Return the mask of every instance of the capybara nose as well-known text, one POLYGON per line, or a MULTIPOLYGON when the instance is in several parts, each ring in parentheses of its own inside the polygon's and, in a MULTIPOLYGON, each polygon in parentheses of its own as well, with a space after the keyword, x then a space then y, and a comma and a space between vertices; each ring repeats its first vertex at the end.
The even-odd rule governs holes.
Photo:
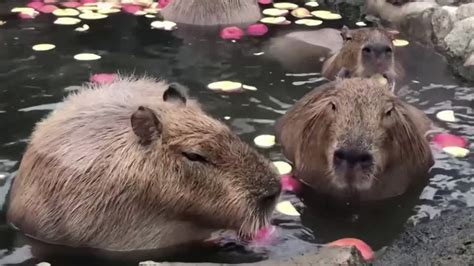
POLYGON ((363 167, 368 167, 372 165, 373 161, 373 157, 369 152, 352 149, 339 149, 334 152, 334 164, 339 165, 343 162, 345 162, 350 165, 355 166, 353 165, 359 164, 363 167))
POLYGON ((371 44, 363 47, 362 51, 366 54, 372 54, 377 55, 388 54, 392 53, 392 48, 389 46, 385 44, 371 44))
POLYGON ((259 203, 263 208, 267 208, 272 206, 275 204, 279 197, 281 192, 281 184, 277 183, 270 188, 260 195, 259 199, 259 203))

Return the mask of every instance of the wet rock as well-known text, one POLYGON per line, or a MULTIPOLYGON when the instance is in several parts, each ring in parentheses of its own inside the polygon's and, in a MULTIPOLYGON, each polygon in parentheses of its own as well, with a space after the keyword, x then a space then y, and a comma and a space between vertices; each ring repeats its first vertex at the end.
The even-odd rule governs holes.
MULTIPOLYGON (((369 265, 364 262, 359 252, 356 248, 330 247, 322 247, 314 254, 306 254, 299 256, 291 257, 287 259, 271 261, 273 260, 251 263, 237 264, 240 265, 260 266, 293 265, 339 265, 343 266, 362 265, 369 265)), ((229 265, 231 264, 205 263, 184 263, 162 262, 157 262, 148 261, 144 262, 140 262, 139 266, 188 266, 197 265, 202 266, 207 265, 212 266, 229 265)))
POLYGON ((431 221, 419 224, 413 227, 408 228, 381 256, 374 264, 387 266, 394 265, 474 265, 474 225, 474 208, 466 208, 455 211, 447 211, 431 221))
POLYGON ((442 47, 446 47, 444 41, 444 39, 446 36, 452 29, 456 20, 456 15, 457 7, 444 7, 440 8, 434 9, 431 19, 432 30, 433 34, 432 36, 434 40, 437 44, 442 47))
POLYGON ((456 22, 451 32, 445 37, 444 41, 446 42, 448 54, 454 57, 464 58, 466 51, 471 40, 474 39, 474 16, 466 19, 456 22))
POLYGON ((456 12, 457 20, 462 20, 470 17, 474 17, 474 3, 468 3, 470 4, 466 4, 460 5, 456 12))

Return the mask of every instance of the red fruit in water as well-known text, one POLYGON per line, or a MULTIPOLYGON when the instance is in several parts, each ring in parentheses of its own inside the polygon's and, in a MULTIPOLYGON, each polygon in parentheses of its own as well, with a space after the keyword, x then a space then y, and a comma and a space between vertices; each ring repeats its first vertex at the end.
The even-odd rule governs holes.
POLYGON ((74 1, 70 1, 62 3, 61 4, 62 6, 70 8, 75 8, 81 6, 81 3, 74 1))
POLYGON ((40 8, 37 10, 43 13, 51 13, 58 8, 54 5, 45 5, 40 8))
POLYGON ((221 38, 224 39, 231 39, 233 40, 240 39, 244 34, 243 30, 238 27, 234 26, 230 27, 223 28, 220 34, 221 38))
POLYGON ((159 0, 158 3, 159 8, 164 8, 172 1, 170 0, 159 0))
POLYGON ((99 74, 95 74, 90 77, 90 82, 98 83, 101 84, 108 83, 112 82, 118 78, 117 74, 101 73, 99 74))
POLYGON ((45 3, 39 2, 31 2, 27 4, 27 7, 33 8, 33 9, 37 10, 45 5, 43 4, 45 3))
POLYGON ((329 243, 326 245, 331 246, 342 246, 340 247, 349 246, 355 246, 359 251, 364 259, 364 260, 369 261, 373 259, 374 255, 374 253, 371 247, 367 244, 361 240, 354 238, 344 238, 329 243))
POLYGON ((257 1, 261 4, 270 4, 274 1, 272 0, 259 0, 257 1))
POLYGON ((435 135, 432 140, 432 141, 442 148, 450 146, 460 147, 463 148, 467 146, 467 141, 465 138, 458 136, 446 133, 442 133, 435 135))
POLYGON ((98 1, 96 0, 81 0, 80 2, 83 4, 91 3, 95 3, 98 1))
POLYGON ((121 6, 123 7, 122 8, 125 12, 133 14, 141 10, 142 8, 141 6, 133 4, 125 4, 121 6))
POLYGON ((262 24, 253 24, 249 26, 248 25, 247 32, 250 36, 260 36, 264 35, 268 32, 268 28, 266 25, 262 24))
POLYGON ((301 185, 299 181, 292 176, 290 175, 283 175, 282 177, 281 175, 280 181, 282 188, 282 190, 286 191, 295 192, 295 193, 299 191, 301 189, 301 185))

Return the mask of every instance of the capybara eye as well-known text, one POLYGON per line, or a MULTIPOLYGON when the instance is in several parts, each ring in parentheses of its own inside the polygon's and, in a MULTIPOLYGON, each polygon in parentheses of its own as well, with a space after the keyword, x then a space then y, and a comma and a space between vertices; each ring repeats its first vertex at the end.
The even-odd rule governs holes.
POLYGON ((203 162, 207 162, 207 159, 203 156, 199 154, 190 152, 182 152, 183 156, 185 156, 188 160, 193 161, 203 162))
POLYGON ((331 105, 331 109, 334 111, 336 111, 337 108, 336 107, 335 103, 331 102, 330 105, 331 105))
POLYGON ((362 50, 363 52, 368 54, 371 53, 371 49, 367 47, 364 47, 362 50))
POLYGON ((389 47, 388 47, 385 49, 385 53, 389 54, 392 53, 392 49, 389 47))
POLYGON ((389 109, 389 110, 385 112, 385 116, 390 116, 392 113, 393 108, 389 109))

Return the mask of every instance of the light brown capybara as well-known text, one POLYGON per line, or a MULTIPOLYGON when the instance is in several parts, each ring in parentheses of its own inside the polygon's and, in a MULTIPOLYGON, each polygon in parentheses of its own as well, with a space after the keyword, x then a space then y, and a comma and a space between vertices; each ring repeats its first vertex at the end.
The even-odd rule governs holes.
POLYGON ((160 12, 166 20, 168 20, 179 23, 194 25, 207 26, 238 24, 248 24, 258 21, 261 17, 260 9, 257 0, 177 0, 173 0, 160 12))
POLYGON ((366 201, 384 199, 401 195, 412 185, 423 179, 434 162, 429 144, 425 136, 431 125, 429 118, 421 111, 397 98, 387 87, 372 79, 350 78, 333 81, 316 88, 301 99, 282 117, 276 123, 277 138, 283 148, 284 155, 295 164, 295 176, 321 194, 345 200, 366 201))
POLYGON ((42 241, 70 246, 115 250, 161 249, 205 239, 216 229, 234 229, 247 236, 253 234, 258 228, 267 224, 280 193, 280 186, 276 170, 271 163, 242 141, 222 123, 206 115, 195 101, 188 99, 185 92, 175 86, 149 79, 122 78, 112 83, 86 88, 68 97, 62 105, 36 126, 12 187, 7 217, 8 221, 26 234, 42 241))
POLYGON ((343 39, 343 44, 342 48, 327 59, 323 65, 322 71, 322 75, 331 81, 339 77, 345 78, 352 77, 360 77, 367 78, 372 77, 377 74, 384 76, 391 85, 392 91, 394 87, 396 80, 400 80, 404 75, 404 71, 400 64, 396 61, 394 47, 392 42, 398 32, 393 30, 386 29, 381 26, 367 28, 363 28, 350 30, 348 27, 344 26, 341 31, 341 35, 343 39))

